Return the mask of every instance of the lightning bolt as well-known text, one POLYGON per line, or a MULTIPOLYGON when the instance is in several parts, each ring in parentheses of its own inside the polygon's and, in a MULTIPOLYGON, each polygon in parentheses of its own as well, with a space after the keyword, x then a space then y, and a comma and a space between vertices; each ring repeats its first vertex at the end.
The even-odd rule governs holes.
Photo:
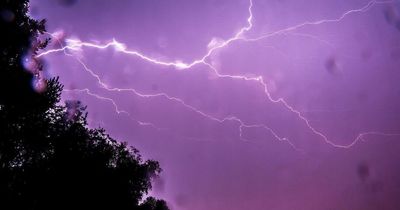
POLYGON ((111 98, 105 97, 91 92, 88 88, 83 88, 85 89, 63 89, 63 92, 73 92, 84 93, 97 99, 103 101, 107 101, 111 103, 113 105, 115 113, 119 114, 117 115, 123 114, 127 115, 130 119, 138 124, 138 125, 143 126, 149 126, 158 130, 163 130, 163 128, 160 128, 155 125, 155 124, 148 122, 141 121, 136 119, 132 117, 130 113, 124 110, 121 110, 115 101, 111 98))
MULTIPOLYGON (((177 102, 186 108, 193 111, 210 120, 215 121, 219 123, 223 123, 227 121, 233 121, 239 123, 239 133, 240 139, 244 140, 248 140, 243 137, 243 128, 261 128, 266 130, 270 132, 276 139, 280 141, 287 142, 291 147, 297 151, 304 152, 298 148, 288 139, 284 137, 281 137, 277 134, 270 128, 263 124, 247 124, 237 117, 226 117, 222 119, 213 116, 199 110, 192 106, 187 104, 185 101, 179 98, 173 97, 165 93, 149 94, 145 94, 140 92, 135 89, 131 88, 124 89, 120 88, 112 88, 102 81, 100 77, 92 70, 78 57, 74 57, 81 65, 86 72, 96 79, 100 87, 108 91, 117 92, 130 92, 140 97, 144 98, 163 97, 171 101, 177 102)), ((117 103, 113 99, 102 96, 92 93, 89 89, 85 88, 86 89, 71 89, 73 90, 65 89, 66 92, 76 91, 74 92, 83 92, 100 100, 104 100, 108 101, 112 103, 114 107, 114 111, 118 114, 122 114, 123 113, 129 116, 131 116, 129 112, 119 109, 117 103)), ((158 130, 162 129, 151 123, 139 121, 133 118, 130 118, 140 125, 147 126, 152 126, 158 130)), ((68 56, 74 56, 66 52, 67 47, 61 47, 63 48, 53 50, 52 52, 57 52, 62 51, 68 56)), ((104 45, 102 46, 96 46, 100 49, 104 49, 112 45, 104 45)), ((40 56, 48 54, 50 51, 46 51, 46 53, 40 56)), ((210 65, 214 70, 218 73, 215 68, 210 65)), ((59 43, 62 46, 62 43, 56 39, 59 43)), ((51 34, 50 35, 55 38, 55 36, 51 34)), ((75 47, 71 47, 73 48, 68 49, 75 49, 75 47)), ((224 75, 219 75, 222 77, 224 75)), ((204 63, 208 65, 210 64, 204 63)))
MULTIPOLYGON (((242 75, 221 74, 216 68, 206 61, 214 52, 228 46, 234 41, 254 42, 279 35, 293 35, 302 36, 315 39, 333 47, 332 44, 313 35, 292 32, 300 28, 307 26, 313 26, 328 23, 334 23, 339 22, 348 16, 355 13, 362 13, 367 11, 375 5, 381 4, 391 3, 395 1, 371 1, 361 8, 349 10, 345 12, 337 18, 333 19, 325 19, 314 21, 308 21, 279 30, 268 33, 252 38, 245 38, 245 33, 251 30, 253 26, 253 15, 252 11, 253 5, 253 1, 249 0, 247 25, 243 27, 235 34, 230 38, 223 41, 213 46, 199 59, 193 60, 192 62, 186 63, 179 61, 166 61, 153 58, 137 51, 128 49, 125 44, 119 42, 114 39, 106 44, 97 44, 88 42, 84 42, 76 39, 66 39, 66 45, 60 48, 47 50, 37 55, 38 58, 44 56, 54 53, 70 51, 73 52, 80 51, 84 48, 106 49, 112 47, 118 52, 136 57, 154 65, 174 67, 178 70, 186 70, 200 64, 206 66, 219 78, 225 78, 255 82, 261 87, 266 97, 270 102, 280 104, 302 121, 313 134, 319 137, 326 143, 336 148, 348 149, 353 146, 358 142, 364 139, 365 136, 373 135, 388 136, 400 136, 400 134, 391 134, 374 131, 359 133, 357 137, 348 144, 337 144, 332 141, 324 134, 312 126, 310 122, 303 114, 288 103, 281 97, 275 99, 270 92, 267 84, 262 76, 249 77, 242 75)), ((246 140, 243 136, 243 129, 248 128, 261 128, 270 132, 277 140, 289 143, 294 149, 299 150, 294 144, 285 137, 281 137, 269 127, 263 124, 248 124, 236 116, 230 116, 223 118, 218 118, 208 114, 188 104, 183 100, 179 98, 171 96, 165 93, 147 94, 142 93, 132 88, 127 88, 123 89, 114 87, 110 87, 101 80, 100 76, 90 69, 81 59, 76 57, 77 61, 83 66, 84 70, 92 76, 104 90, 116 92, 127 91, 143 98, 163 97, 169 100, 175 102, 192 111, 208 119, 219 123, 223 123, 227 121, 233 121, 239 123, 239 135, 241 140, 246 140)), ((122 113, 112 99, 103 97, 96 95, 95 97, 102 100, 107 100, 112 102, 117 113, 122 113)), ((89 90, 84 91, 89 94, 89 90)))
MULTIPOLYGON (((288 139, 284 137, 279 137, 272 129, 267 126, 263 124, 246 124, 244 121, 237 117, 233 116, 222 118, 218 118, 214 116, 208 114, 188 104, 183 100, 179 98, 171 96, 165 93, 147 94, 142 93, 132 88, 121 88, 109 87, 101 80, 99 76, 92 71, 81 59, 77 59, 84 68, 84 70, 92 76, 97 79, 98 84, 104 89, 108 91, 117 92, 130 92, 142 98, 147 98, 162 97, 168 100, 175 102, 192 111, 208 119, 219 123, 223 123, 227 121, 233 121, 239 123, 239 127, 240 139, 245 140, 242 136, 243 136, 243 128, 261 128, 265 129, 271 133, 277 140, 286 142, 293 147, 297 152, 302 150, 298 148, 288 139)), ((116 106, 115 100, 111 102, 116 106)), ((223 77, 223 75, 220 76, 223 77)))
MULTIPOLYGON (((117 115, 123 114, 127 115, 130 119, 138 124, 138 125, 143 126, 149 126, 154 128, 157 130, 166 130, 163 128, 161 128, 152 123, 148 122, 141 121, 134 118, 133 118, 129 112, 120 109, 115 101, 111 98, 105 97, 91 92, 88 88, 80 89, 65 89, 64 87, 63 92, 83 92, 90 96, 91 96, 99 100, 106 101, 108 101, 113 105, 115 113, 119 114, 117 115)), ((56 40, 61 47, 62 45, 61 51, 63 51, 65 55, 73 57, 82 65, 87 72, 89 72, 92 77, 96 78, 98 82, 104 89, 109 90, 110 90, 106 85, 105 83, 101 81, 100 77, 87 67, 87 65, 80 58, 72 56, 74 55, 69 53, 68 53, 60 40, 56 35, 46 32, 46 33, 56 40)), ((55 52, 59 49, 52 51, 55 52)))

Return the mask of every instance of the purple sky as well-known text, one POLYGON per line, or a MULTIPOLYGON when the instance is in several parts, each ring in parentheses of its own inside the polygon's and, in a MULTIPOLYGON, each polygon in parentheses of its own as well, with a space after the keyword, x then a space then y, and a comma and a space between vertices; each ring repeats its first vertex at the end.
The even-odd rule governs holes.
MULTIPOLYGON (((47 18, 48 31, 57 37, 69 49, 44 55, 48 76, 60 76, 66 90, 63 99, 78 99, 88 106, 90 126, 102 126, 115 138, 126 141, 139 149, 145 158, 158 159, 164 171, 156 181, 152 195, 165 199, 173 210, 232 210, 255 209, 286 210, 335 210, 339 209, 364 210, 396 210, 400 209, 400 77, 400 1, 370 2, 366 0, 342 0, 338 1, 316 0, 253 0, 251 9, 249 0, 122 0, 118 1, 100 0, 31 0, 31 15, 36 18, 47 18), (166 63, 189 65, 196 60, 200 62, 188 68, 177 68, 166 63), (114 44, 106 49, 95 48, 110 42, 114 44), (117 42, 125 45, 124 51, 114 46, 117 42), (92 46, 81 46, 84 41, 92 46), (70 39, 82 41, 73 43, 70 39)), ((62 47, 54 38, 48 50, 62 47)))

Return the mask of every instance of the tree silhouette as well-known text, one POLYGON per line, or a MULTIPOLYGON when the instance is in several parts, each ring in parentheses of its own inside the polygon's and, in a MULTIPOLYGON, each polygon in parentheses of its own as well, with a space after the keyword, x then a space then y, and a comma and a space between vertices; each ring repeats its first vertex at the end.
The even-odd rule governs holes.
POLYGON ((60 105, 60 96, 62 87, 57 78, 46 79, 43 75, 43 66, 41 61, 35 57, 38 51, 46 47, 48 39, 41 40, 39 35, 45 33, 45 20, 38 21, 32 19, 27 15, 28 9, 28 0, 1 0, 0 5, 0 25, 2 37, 0 41, 0 157, 0 209, 38 209, 42 210, 51 209, 118 209, 162 210, 169 209, 164 201, 150 197, 142 201, 144 196, 151 188, 151 179, 161 172, 158 162, 150 160, 144 162, 137 150, 113 139, 102 129, 89 129, 87 125, 85 107, 76 101, 69 101, 64 105, 60 105))

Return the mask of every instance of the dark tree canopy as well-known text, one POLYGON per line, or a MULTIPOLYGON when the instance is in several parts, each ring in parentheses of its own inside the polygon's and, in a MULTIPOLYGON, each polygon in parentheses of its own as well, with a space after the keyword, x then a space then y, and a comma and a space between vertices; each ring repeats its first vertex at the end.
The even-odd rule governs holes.
POLYGON ((44 78, 42 62, 35 57, 38 51, 45 48, 49 40, 42 40, 38 37, 45 32, 45 20, 38 21, 32 19, 27 15, 28 9, 28 0, 1 0, 0 5, 0 26, 2 37, 0 41, 0 195, 0 209, 4 210, 11 209, 41 210, 50 209, 113 209, 120 210, 124 209, 159 210, 168 209, 166 202, 150 197, 142 202, 144 196, 151 188, 151 179, 161 172, 158 162, 150 160, 146 162, 142 160, 137 150, 113 139, 102 129, 90 129, 87 125, 85 108, 79 102, 73 101, 69 102, 64 105, 60 105, 60 95, 63 87, 56 78, 48 79, 44 78))

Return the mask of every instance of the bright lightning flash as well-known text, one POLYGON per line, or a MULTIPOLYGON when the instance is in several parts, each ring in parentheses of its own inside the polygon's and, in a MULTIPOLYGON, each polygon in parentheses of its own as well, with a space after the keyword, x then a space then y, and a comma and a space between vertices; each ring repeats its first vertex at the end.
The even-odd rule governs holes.
MULTIPOLYGON (((63 52, 67 55, 74 56, 66 52, 82 51, 85 48, 105 49, 113 47, 117 52, 133 56, 154 65, 174 67, 179 70, 188 70, 197 65, 205 65, 219 78, 225 78, 255 82, 262 88, 266 97, 270 102, 277 103, 282 105, 301 120, 313 134, 319 137, 326 143, 336 148, 340 148, 347 149, 353 146, 358 142, 364 140, 365 136, 373 135, 388 136, 400 136, 400 134, 391 134, 374 131, 359 133, 356 138, 348 144, 343 145, 332 142, 328 137, 311 125, 310 121, 300 112, 282 98, 276 98, 272 97, 267 84, 262 76, 250 77, 240 75, 220 74, 219 70, 206 61, 212 54, 218 50, 228 46, 234 41, 254 42, 279 35, 294 35, 303 36, 319 40, 331 46, 333 45, 313 35, 296 33, 296 30, 305 26, 309 26, 339 22, 351 14, 367 12, 371 7, 377 4, 390 3, 394 1, 371 1, 361 8, 346 11, 342 15, 335 19, 325 19, 314 21, 309 21, 252 38, 246 38, 245 33, 251 30, 253 26, 253 14, 252 10, 253 6, 253 1, 249 0, 247 26, 243 27, 235 34, 230 38, 215 44, 200 58, 188 63, 177 61, 174 62, 156 59, 137 51, 128 49, 125 44, 121 43, 114 39, 106 44, 97 44, 74 39, 66 39, 66 45, 60 48, 47 50, 36 56, 40 57, 59 52, 63 52)), ((75 56, 75 58, 82 66, 84 70, 97 80, 98 83, 104 90, 117 92, 124 91, 130 92, 141 98, 163 97, 184 107, 208 119, 219 123, 223 123, 227 121, 233 121, 238 123, 238 126, 240 139, 245 140, 243 137, 243 129, 250 128, 261 128, 266 130, 272 134, 277 140, 286 142, 296 150, 301 151, 288 139, 280 136, 268 126, 263 124, 251 124, 247 123, 235 116, 228 116, 224 118, 218 118, 208 114, 188 104, 182 99, 168 95, 167 93, 145 94, 131 88, 122 88, 110 87, 102 81, 100 77, 92 70, 79 58, 75 56)), ((113 99, 104 97, 93 93, 88 89, 65 91, 73 91, 84 92, 100 100, 110 101, 113 105, 117 114, 123 113, 130 116, 130 114, 118 108, 117 104, 113 99)), ((154 124, 134 120, 141 125, 150 125, 157 128, 154 124)))

